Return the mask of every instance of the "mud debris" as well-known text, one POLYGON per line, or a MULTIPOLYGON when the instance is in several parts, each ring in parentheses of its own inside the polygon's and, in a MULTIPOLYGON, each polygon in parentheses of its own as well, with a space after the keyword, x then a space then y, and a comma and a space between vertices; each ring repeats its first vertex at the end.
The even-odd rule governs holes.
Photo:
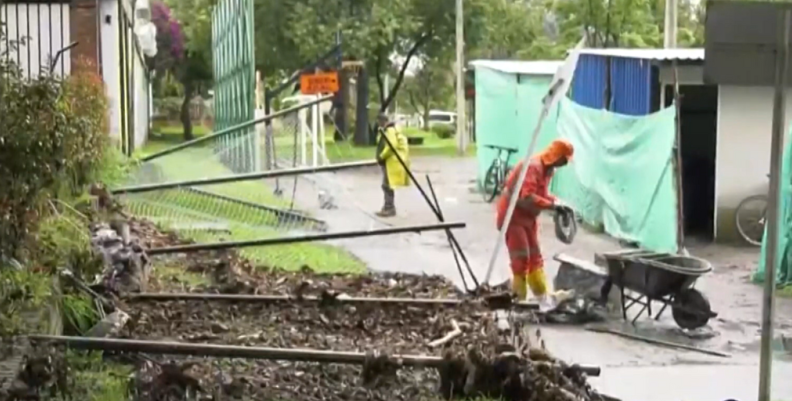
MULTIPOLYGON (((284 272, 253 265, 233 251, 211 251, 152 258, 153 272, 143 268, 122 270, 141 277, 125 277, 139 285, 131 291, 168 292, 193 292, 292 295, 296 302, 265 304, 191 300, 117 303, 130 318, 118 334, 122 338, 282 348, 306 348, 367 354, 364 365, 261 360, 129 355, 136 365, 132 389, 139 401, 276 399, 281 400, 434 400, 483 396, 513 401, 553 401, 596 400, 600 397, 587 386, 583 373, 529 346, 544 344, 540 338, 530 339, 529 330, 516 321, 537 321, 533 318, 514 318, 509 332, 499 329, 493 313, 481 304, 464 303, 454 307, 435 305, 350 304, 329 302, 299 302, 301 296, 319 296, 329 300, 340 295, 356 297, 456 298, 465 296, 443 277, 415 276, 400 274, 326 275, 313 273, 307 265, 300 272, 284 272), (204 278, 198 284, 159 279, 156 264, 164 262, 204 278), (445 358, 439 368, 404 367, 397 355, 425 355, 445 358)), ((136 250, 189 243, 171 234, 163 233, 147 222, 130 218, 124 245, 136 250)))

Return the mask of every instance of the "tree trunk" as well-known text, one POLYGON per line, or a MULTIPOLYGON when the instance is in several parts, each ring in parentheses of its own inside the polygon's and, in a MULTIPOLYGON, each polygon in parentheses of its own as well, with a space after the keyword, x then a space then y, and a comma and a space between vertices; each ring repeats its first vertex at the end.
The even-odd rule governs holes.
MULTIPOLYGON (((345 71, 339 71, 340 86, 340 90, 336 95, 334 99, 335 107, 335 115, 333 117, 335 123, 334 126, 334 142, 340 142, 346 139, 349 131, 347 118, 348 112, 350 85, 349 74, 345 71)), ((323 117, 321 123, 324 124, 324 120, 323 117)))
POLYGON ((431 106, 432 86, 433 82, 432 78, 431 71, 427 71, 426 79, 422 86, 423 92, 423 100, 422 104, 423 116, 423 130, 428 131, 430 130, 429 123, 429 115, 431 106))
POLYGON ((362 68, 359 72, 357 77, 356 94, 357 99, 356 104, 354 144, 360 146, 368 145, 370 141, 369 134, 368 109, 369 89, 369 80, 367 72, 365 68, 362 68))
POLYGON ((193 89, 193 85, 191 81, 188 81, 183 84, 184 88, 184 97, 180 112, 180 117, 183 127, 183 136, 185 141, 189 141, 195 138, 192 131, 192 125, 190 113, 190 108, 191 98, 194 91, 193 89))

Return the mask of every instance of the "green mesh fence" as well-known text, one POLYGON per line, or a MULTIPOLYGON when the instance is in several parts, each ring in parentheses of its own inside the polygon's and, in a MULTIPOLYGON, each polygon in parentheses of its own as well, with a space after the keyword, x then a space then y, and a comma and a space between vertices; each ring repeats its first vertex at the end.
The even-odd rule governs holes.
MULTIPOLYGON (((312 173, 278 178, 243 181, 196 187, 186 187, 123 195, 121 199, 131 213, 199 242, 233 241, 296 236, 326 232, 368 230, 380 224, 364 208, 360 207, 348 189, 355 185, 355 172, 344 171, 336 173, 312 173)), ((250 166, 246 172, 265 171, 265 163, 256 157, 256 152, 239 152, 239 143, 255 143, 264 146, 265 124, 261 123, 233 141, 222 138, 211 139, 141 164, 127 182, 128 186, 212 178, 237 175, 231 166, 250 166)), ((315 147, 319 153, 317 165, 326 165, 334 160, 349 160, 355 150, 348 142, 332 143, 332 124, 328 125, 326 144, 311 143, 312 133, 304 131, 301 121, 311 121, 314 111, 320 121, 330 121, 320 107, 297 110, 274 119, 271 124, 276 144, 276 169, 290 169, 312 165, 312 160, 302 161, 301 153, 312 155, 315 147)), ((314 242, 239 249, 242 254, 261 265, 289 270, 297 270, 305 266, 321 272, 363 272, 365 265, 336 242, 314 242)))
MULTIPOLYGON (((212 20, 213 61, 215 84, 214 104, 215 110, 215 130, 219 130, 254 119, 255 102, 255 69, 253 0, 220 0, 213 11, 212 20)), ((245 130, 224 137, 217 142, 221 151, 228 151, 223 162, 236 172, 249 172, 257 169, 259 149, 256 135, 251 135, 251 130, 245 130)))

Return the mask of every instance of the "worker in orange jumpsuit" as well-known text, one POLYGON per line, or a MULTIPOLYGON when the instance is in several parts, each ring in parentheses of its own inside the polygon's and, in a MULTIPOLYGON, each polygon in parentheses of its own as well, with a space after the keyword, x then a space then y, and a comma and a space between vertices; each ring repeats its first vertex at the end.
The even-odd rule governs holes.
MULTIPOLYGON (((565 166, 572 157, 574 150, 572 145, 564 140, 555 140, 545 150, 531 158, 524 181, 519 187, 519 196, 510 222, 505 233, 506 245, 509 252, 512 275, 512 289, 520 301, 527 298, 527 287, 529 287, 534 295, 541 300, 546 300, 548 293, 548 286, 543 267, 543 260, 538 239, 538 217, 543 210, 554 210, 558 207, 555 197, 549 194, 548 187, 556 168, 565 166)), ((517 186, 515 185, 521 170, 523 162, 519 162, 511 171, 506 180, 503 191, 497 203, 497 225, 499 230, 502 228, 512 193, 517 186)))

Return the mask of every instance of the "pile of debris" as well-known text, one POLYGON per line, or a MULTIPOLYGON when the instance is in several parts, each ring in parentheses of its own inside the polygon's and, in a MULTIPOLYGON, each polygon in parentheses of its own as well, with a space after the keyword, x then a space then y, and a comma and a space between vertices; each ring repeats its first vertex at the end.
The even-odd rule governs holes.
MULTIPOLYGON (((139 292, 174 292, 178 286, 158 280, 144 249, 187 243, 170 234, 162 233, 148 222, 130 219, 120 225, 97 225, 93 230, 94 248, 105 257, 107 269, 101 280, 107 293, 121 295, 117 300, 114 327, 100 334, 132 339, 231 346, 326 350, 341 354, 367 355, 362 363, 325 363, 263 359, 203 358, 199 352, 189 356, 145 356, 104 352, 106 358, 134 362, 137 368, 133 388, 138 400, 298 399, 303 400, 406 400, 485 396, 518 401, 597 400, 602 398, 587 385, 585 376, 596 372, 567 364, 548 356, 538 330, 531 336, 523 324, 537 321, 534 316, 509 312, 507 328, 497 323, 495 314, 482 303, 463 302, 450 307, 445 305, 329 302, 299 302, 303 296, 338 297, 456 298, 463 295, 445 278, 394 274, 344 275, 317 275, 307 268, 299 272, 282 272, 256 268, 233 251, 210 251, 166 256, 182 267, 209 278, 207 285, 190 288, 191 292, 238 294, 278 294, 292 297, 286 302, 236 302, 197 300, 126 302, 123 294, 139 292), (428 361, 424 364, 405 363, 409 356, 428 361)), ((40 388, 37 379, 27 384, 28 388, 40 388)), ((32 370, 34 357, 22 372, 32 370)))

